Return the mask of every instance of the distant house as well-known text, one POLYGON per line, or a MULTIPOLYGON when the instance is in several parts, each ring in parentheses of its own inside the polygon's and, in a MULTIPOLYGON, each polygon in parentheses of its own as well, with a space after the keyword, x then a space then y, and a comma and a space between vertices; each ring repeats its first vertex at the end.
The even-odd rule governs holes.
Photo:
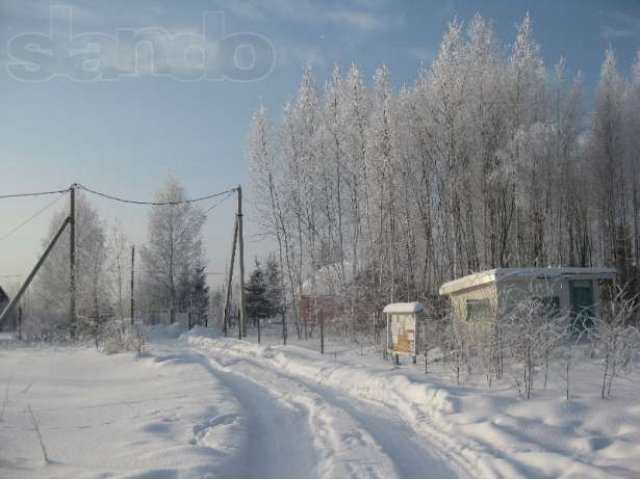
MULTIPOLYGON (((342 279, 341 265, 337 264, 328 264, 315 271, 313 275, 308 278, 303 282, 299 302, 300 319, 302 324, 311 326, 319 324, 321 320, 329 320, 342 314, 344 310, 343 286, 351 279, 342 279)), ((349 264, 345 263, 345 277, 351 270, 349 264)))
POLYGON ((566 268, 500 268, 472 274, 443 284, 439 290, 440 295, 445 295, 450 299, 453 312, 458 320, 480 325, 488 320, 496 319, 498 314, 507 312, 520 302, 529 299, 537 299, 546 309, 554 314, 587 317, 599 316, 603 301, 604 286, 611 283, 616 278, 616 270, 608 268, 584 268, 568 267, 566 268))
MULTIPOLYGON (((15 315, 10 315, 0 326, 0 331, 4 331, 15 330, 16 326, 15 321, 15 315)), ((10 299, 4 290, 0 286, 0 315, 9 303, 10 299)))

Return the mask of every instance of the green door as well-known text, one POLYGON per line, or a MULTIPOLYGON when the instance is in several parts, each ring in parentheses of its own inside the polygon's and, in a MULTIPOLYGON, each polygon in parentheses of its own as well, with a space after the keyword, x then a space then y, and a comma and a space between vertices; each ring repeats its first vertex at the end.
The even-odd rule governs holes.
POLYGON ((595 314, 594 307, 594 297, 592 280, 582 280, 578 281, 570 281, 572 309, 574 317, 574 324, 578 329, 583 330, 591 328, 593 325, 593 318, 595 314))

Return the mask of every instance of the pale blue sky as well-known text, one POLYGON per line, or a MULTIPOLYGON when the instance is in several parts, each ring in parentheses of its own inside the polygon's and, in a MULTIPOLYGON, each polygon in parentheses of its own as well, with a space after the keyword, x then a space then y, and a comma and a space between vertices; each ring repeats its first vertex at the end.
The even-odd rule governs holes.
MULTIPOLYGON (((346 67, 358 62, 369 79, 376 66, 384 63, 390 68, 394 85, 413 84, 420 65, 431 63, 448 22, 455 18, 466 23, 477 11, 494 21, 500 39, 506 44, 513 42, 516 25, 528 10, 533 18, 535 35, 548 65, 564 55, 570 71, 582 70, 588 95, 592 95, 605 48, 614 46, 621 71, 626 74, 640 44, 640 3, 635 1, 494 1, 476 2, 460 0, 414 1, 354 0, 350 2, 281 0, 248 2, 115 0, 107 2, 88 0, 64 1, 0 0, 0 176, 0 193, 59 189, 77 181, 98 190, 147 200, 169 171, 175 172, 193 197, 247 183, 244 153, 251 113, 262 99, 273 116, 277 117, 286 98, 295 92, 302 64, 310 62, 322 83, 335 62, 346 67), (275 52, 275 62, 267 75, 254 81, 181 81, 140 69, 136 74, 114 80, 79 82, 60 75, 41 82, 26 82, 9 72, 7 63, 16 63, 9 40, 34 31, 48 36, 51 20, 51 7, 70 6, 72 35, 93 32, 114 37, 119 29, 138 31, 155 27, 174 35, 189 34, 201 35, 205 12, 224 13, 226 36, 245 31, 267 40, 275 52)), ((0 243, 0 276, 25 273, 36 258, 52 212, 48 211, 23 230, 0 243)), ((212 271, 224 270, 230 239, 233 204, 230 200, 206 223, 206 251, 212 271)), ((107 221, 120 217, 136 242, 144 242, 146 211, 143 207, 122 207, 98 200, 94 201, 107 221)), ((51 197, 32 200, 0 201, 0 236, 50 201, 51 197)), ((258 243, 248 243, 248 259, 265 248, 258 243)), ((249 202, 248 235, 259 233, 252 222, 249 202)), ((123 72, 122 67, 110 56, 110 71, 123 72)), ((65 73, 64 57, 55 66, 55 71, 65 73)), ((57 18, 53 25, 61 25, 65 20, 57 18)))

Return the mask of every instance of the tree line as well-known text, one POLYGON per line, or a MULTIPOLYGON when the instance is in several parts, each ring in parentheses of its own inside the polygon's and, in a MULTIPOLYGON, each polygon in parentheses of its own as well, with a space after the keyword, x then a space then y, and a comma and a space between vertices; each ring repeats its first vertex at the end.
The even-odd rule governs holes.
MULTIPOLYGON (((130 279, 132 265, 131 252, 132 242, 116 220, 111 226, 101 219, 97 210, 83 192, 76 192, 76 303, 77 317, 75 326, 69 314, 70 292, 69 283, 69 235, 62 236, 41 268, 24 303, 27 314, 21 333, 26 339, 55 340, 72 337, 92 337, 98 343, 103 336, 114 342, 114 334, 122 342, 131 331, 123 327, 133 323, 130 317, 131 285, 130 279), (116 320, 122 328, 109 327, 110 331, 105 330, 110 320, 116 320)), ((206 275, 202 242, 202 229, 206 216, 200 207, 191 203, 183 203, 187 198, 185 190, 173 175, 169 175, 153 197, 155 202, 174 203, 152 206, 148 213, 146 242, 137 249, 134 295, 136 318, 151 322, 169 323, 183 319, 186 314, 191 323, 206 324, 209 316, 209 288, 206 275)), ((68 214, 66 207, 53 216, 47 237, 42 241, 45 245, 68 214)))
POLYGON ((355 327, 368 319, 358 313, 361 305, 367 305, 366 312, 379 311, 385 302, 424 299, 435 301, 441 283, 472 272, 499 267, 530 266, 610 266, 618 269, 618 282, 631 292, 640 290, 640 52, 628 79, 617 70, 613 49, 606 50, 592 109, 586 106, 580 73, 570 78, 563 58, 552 66, 545 65, 528 14, 520 24, 513 45, 504 45, 497 39, 492 23, 476 15, 467 26, 454 21, 445 33, 432 66, 420 70, 414 85, 394 90, 387 67, 377 68, 370 85, 356 64, 345 71, 336 65, 330 78, 320 87, 310 67, 304 67, 297 93, 284 104, 281 116, 274 122, 261 105, 253 116, 247 150, 257 214, 265 232, 275 240, 289 314, 299 323, 297 305, 305 281, 323 266, 336 269, 336 289, 349 303, 355 327))

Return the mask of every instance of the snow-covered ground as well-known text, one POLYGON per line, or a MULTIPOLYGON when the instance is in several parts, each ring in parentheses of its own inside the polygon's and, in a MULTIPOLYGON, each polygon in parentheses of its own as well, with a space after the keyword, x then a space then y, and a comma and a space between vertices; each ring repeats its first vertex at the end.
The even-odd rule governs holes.
POLYGON ((553 385, 530 401, 520 401, 507 385, 496 385, 491 391, 480 385, 455 387, 445 373, 424 375, 417 366, 392 367, 373 352, 346 350, 330 343, 325 356, 299 346, 258 346, 251 342, 209 337, 205 332, 182 333, 175 327, 156 330, 141 357, 131 354, 105 355, 88 348, 35 348, 3 344, 0 356, 0 477, 353 477, 491 477, 496 476, 563 477, 640 476, 640 378, 636 375, 621 379, 613 399, 602 401, 598 396, 599 371, 593 363, 576 368, 575 395, 567 404, 558 387, 553 385), (33 412, 49 461, 45 460, 29 411, 33 412))

